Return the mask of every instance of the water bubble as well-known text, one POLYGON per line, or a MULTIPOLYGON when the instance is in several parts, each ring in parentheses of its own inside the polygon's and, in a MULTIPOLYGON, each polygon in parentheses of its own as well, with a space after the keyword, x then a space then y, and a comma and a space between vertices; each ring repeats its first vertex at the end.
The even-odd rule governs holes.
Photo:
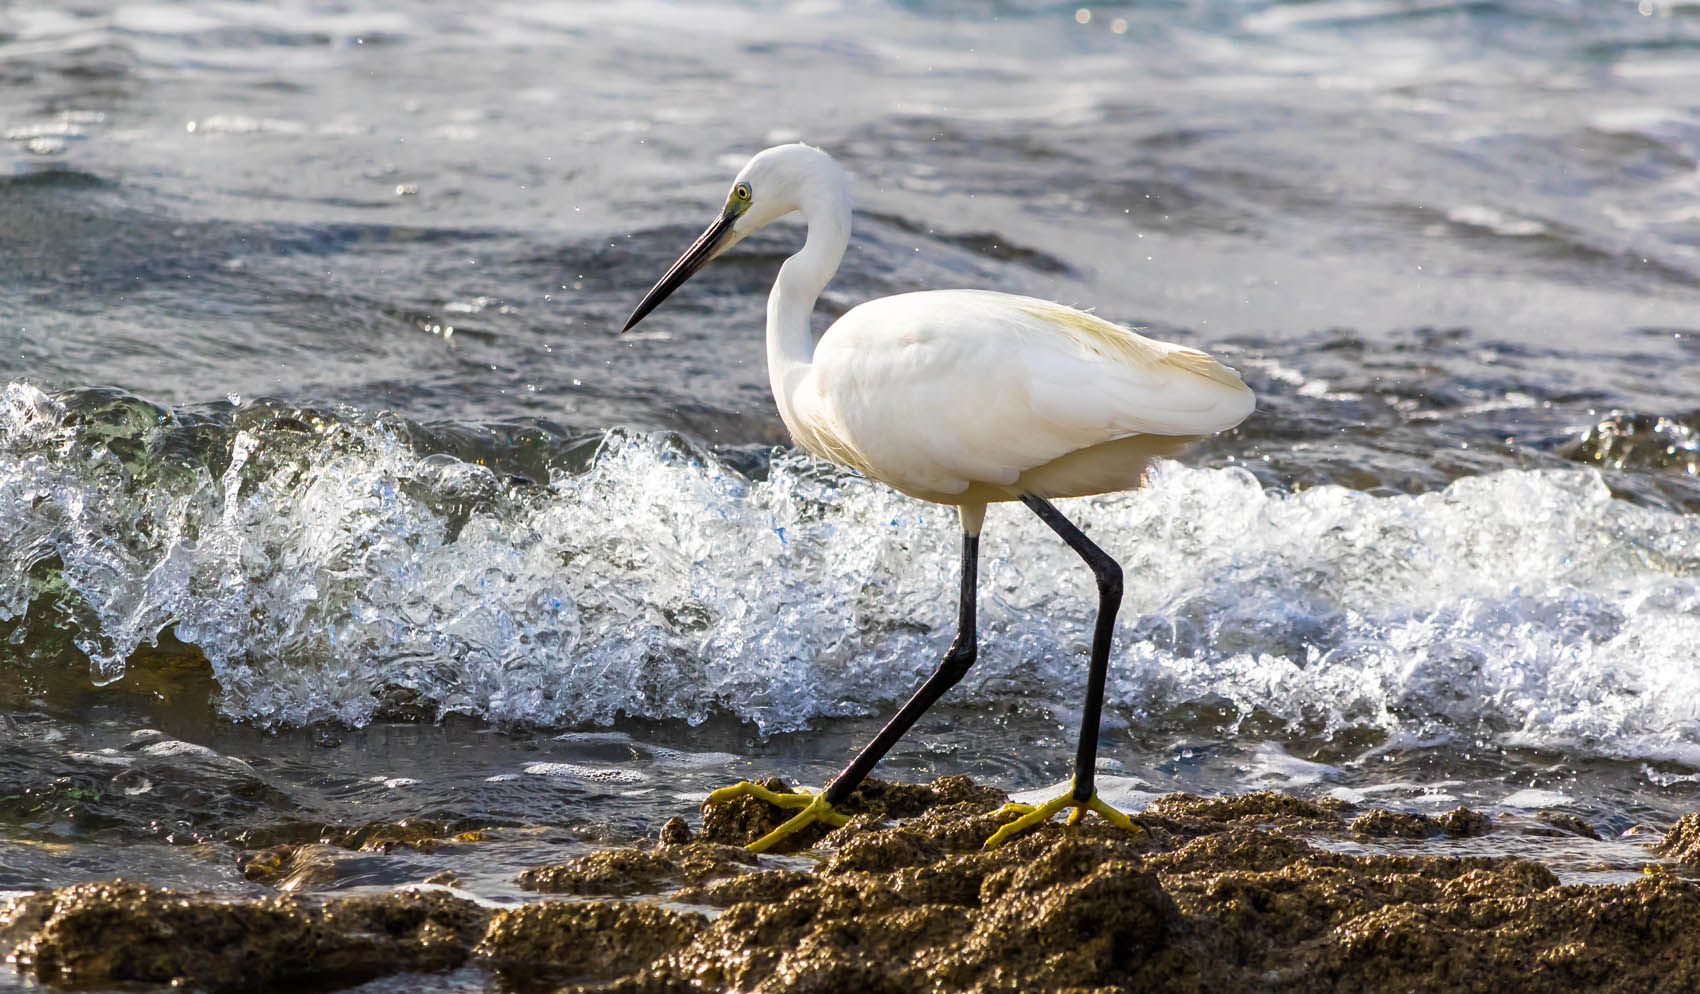
MULTIPOLYGON (((489 465, 414 445, 418 428, 396 419, 300 413, 307 430, 279 430, 257 403, 245 425, 196 425, 194 459, 158 460, 150 449, 186 422, 134 399, 63 395, 13 383, 0 393, 0 619, 35 610, 75 632, 99 680, 120 677, 136 649, 170 627, 210 661, 224 714, 261 723, 368 722, 395 699, 495 721, 601 725, 628 716, 696 722, 727 714, 768 732, 802 728, 825 717, 884 713, 931 669, 953 630, 956 574, 953 515, 792 453, 778 453, 754 480, 679 435, 610 432, 593 441, 595 455, 537 487, 510 487, 489 465)), ((1111 715, 1152 727, 1199 707, 1333 734, 1369 728, 1385 739, 1462 741, 1675 761, 1700 761, 1700 674, 1690 664, 1700 637, 1700 520, 1616 500, 1595 471, 1512 471, 1461 479, 1441 492, 1384 498, 1328 485, 1294 493, 1266 492, 1248 471, 1162 465, 1145 491, 1072 502, 1069 513, 1123 563, 1129 578, 1107 693, 1111 715)), ((959 699, 1073 710, 1093 611, 1081 565, 1036 518, 995 509, 982 541, 982 657, 959 699)))

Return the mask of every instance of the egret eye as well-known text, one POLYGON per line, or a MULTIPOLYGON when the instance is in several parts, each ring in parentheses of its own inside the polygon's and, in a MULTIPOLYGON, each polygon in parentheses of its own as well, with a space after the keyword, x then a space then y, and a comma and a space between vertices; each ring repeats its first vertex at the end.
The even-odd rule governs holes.
POLYGON ((735 188, 733 192, 735 198, 741 202, 749 202, 751 198, 751 190, 747 184, 740 183, 735 188))

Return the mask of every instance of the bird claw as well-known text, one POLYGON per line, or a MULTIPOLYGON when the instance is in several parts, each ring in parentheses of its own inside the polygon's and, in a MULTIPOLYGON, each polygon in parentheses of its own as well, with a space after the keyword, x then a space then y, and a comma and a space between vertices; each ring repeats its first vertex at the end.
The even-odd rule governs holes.
POLYGON ((731 786, 717 789, 710 794, 705 804, 720 803, 741 796, 750 796, 783 809, 801 809, 798 813, 776 828, 745 846, 747 850, 758 853, 766 851, 787 837, 818 821, 834 827, 841 827, 850 819, 824 800, 824 794, 812 794, 806 791, 779 792, 747 780, 731 786))
POLYGON ((1018 802, 1008 802, 997 812, 999 816, 1018 815, 1015 819, 1001 826, 983 845, 986 850, 994 849, 1009 839, 1029 828, 1048 820, 1065 807, 1073 807, 1066 824, 1072 826, 1081 821, 1088 810, 1097 813, 1112 825, 1130 831, 1144 831, 1125 814, 1102 801, 1095 792, 1084 802, 1076 801, 1071 791, 1037 806, 1018 802))

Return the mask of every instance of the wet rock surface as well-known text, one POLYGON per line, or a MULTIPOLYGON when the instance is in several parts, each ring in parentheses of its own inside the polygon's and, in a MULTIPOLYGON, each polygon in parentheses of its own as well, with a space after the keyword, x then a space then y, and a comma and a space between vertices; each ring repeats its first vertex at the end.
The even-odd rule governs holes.
POLYGON ((1696 444, 1700 437, 1700 411, 1675 416, 1623 413, 1609 415, 1582 433, 1578 439, 1561 450, 1566 457, 1579 462, 1617 469, 1631 468, 1659 470, 1693 476, 1700 473, 1700 450, 1696 444))
POLYGON ((1492 831, 1493 826, 1491 817, 1468 808, 1461 807, 1434 817, 1419 813, 1378 810, 1366 812, 1354 818, 1350 823, 1351 830, 1359 835, 1419 839, 1440 835, 1456 838, 1476 837, 1492 831))
POLYGON ((437 853, 451 847, 484 841, 492 835, 491 829, 456 827, 425 819, 410 819, 398 822, 375 822, 353 827, 297 825, 274 826, 245 833, 236 841, 247 848, 237 850, 234 859, 244 879, 285 892, 300 892, 331 889, 343 881, 378 871, 385 856, 404 852, 437 853), (279 838, 311 840, 275 842, 279 838))
POLYGON ((1547 811, 1539 811, 1536 816, 1537 820, 1551 826, 1560 832, 1595 840, 1601 839, 1594 828, 1581 818, 1575 815, 1563 812, 1547 811))
MULTIPOLYGON (((1456 838, 1473 837, 1486 834, 1494 829, 1492 817, 1462 806, 1433 819, 1444 834, 1456 838)), ((1571 821, 1579 825, 1583 824, 1580 819, 1571 816, 1571 821)))
POLYGON ((1700 812, 1685 815, 1669 830, 1657 847, 1657 851, 1662 855, 1680 864, 1691 866, 1700 866, 1700 812))
POLYGON ((656 893, 665 882, 698 883, 714 878, 747 872, 758 865, 757 857, 741 847, 700 842, 662 843, 652 851, 621 849, 594 852, 564 864, 530 868, 519 875, 518 882, 525 889, 548 893, 616 896, 641 893, 656 893))
MULTIPOLYGON (((0 912, 0 946, 14 947, 18 968, 52 985, 172 984, 205 990, 326 988, 396 972, 447 970, 475 962, 518 988, 592 992, 1088 991, 1263 992, 1462 990, 1673 992, 1700 988, 1700 885, 1674 872, 1654 872, 1623 886, 1564 885, 1540 863, 1501 857, 1446 855, 1454 839, 1510 830, 1467 808, 1435 816, 1372 811, 1266 792, 1217 799, 1171 794, 1134 816, 1134 832, 1089 819, 1078 825, 1045 824, 989 852, 981 844, 999 824, 1002 794, 957 777, 922 786, 873 783, 847 806, 848 825, 819 834, 821 848, 807 857, 754 857, 736 846, 769 830, 791 813, 746 797, 710 808, 694 840, 685 824, 671 824, 652 848, 606 850, 521 875, 530 889, 567 895, 494 911, 438 889, 336 899, 290 895, 241 902, 120 882, 70 887, 13 901, 0 912)), ((1675 861, 1697 859, 1700 817, 1690 815, 1668 832, 1661 850, 1675 861)), ((282 846, 255 857, 256 872, 287 871, 282 846)))
POLYGON ((0 912, 0 942, 10 945, 19 970, 44 983, 83 986, 129 982, 148 982, 222 991, 285 987, 327 987, 354 983, 400 971, 434 971, 459 967, 486 929, 490 913, 473 902, 438 891, 414 891, 316 901, 290 896, 231 903, 206 895, 183 894, 122 880, 71 886, 13 901, 0 912))
POLYGON ((549 901, 523 907, 497 916, 475 952, 496 970, 530 983, 554 977, 614 979, 637 971, 687 945, 708 922, 702 914, 684 913, 641 902, 573 902, 549 901))
POLYGON ((1377 810, 1360 815, 1351 822, 1350 826, 1353 831, 1361 835, 1386 837, 1421 838, 1439 834, 1439 828, 1431 817, 1417 813, 1377 810))
MULTIPOLYGON (((849 828, 877 823, 882 820, 912 818, 941 805, 969 804, 981 808, 994 808, 1007 800, 1002 791, 977 785, 965 776, 946 776, 929 785, 903 784, 868 778, 837 810, 853 819, 849 828)), ((740 846, 775 829, 795 813, 747 795, 703 807, 703 825, 698 839, 740 846)), ((778 853, 793 852, 819 845, 834 830, 823 824, 814 824, 783 840, 773 851, 778 853)), ((777 776, 759 782, 761 786, 782 794, 794 790, 777 776)))
POLYGON ((451 843, 477 841, 487 831, 484 822, 468 821, 452 823, 420 818, 411 818, 395 822, 372 822, 355 826, 343 826, 302 823, 286 823, 248 830, 235 834, 230 841, 248 850, 317 844, 355 851, 387 853, 403 849, 431 852, 451 843))

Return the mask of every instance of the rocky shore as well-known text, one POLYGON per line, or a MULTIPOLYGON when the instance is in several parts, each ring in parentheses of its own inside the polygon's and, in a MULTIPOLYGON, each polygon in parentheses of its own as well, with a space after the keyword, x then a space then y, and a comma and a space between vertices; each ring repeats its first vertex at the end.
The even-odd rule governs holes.
MULTIPOLYGON (((1071 828, 1051 823, 988 853, 980 844, 998 826, 1002 792, 950 776, 925 787, 871 781, 852 799, 850 824, 801 836, 806 856, 753 856, 737 846, 776 825, 784 812, 748 796, 710 809, 694 834, 681 818, 669 822, 651 847, 601 850, 562 864, 527 869, 518 880, 538 901, 496 908, 439 885, 352 897, 284 893, 257 900, 171 891, 125 880, 83 884, 19 898, 0 908, 0 941, 18 970, 41 983, 85 988, 157 983, 210 991, 334 989, 393 974, 479 967, 525 989, 663 994, 709 991, 798 992, 1301 992, 1516 991, 1674 992, 1700 990, 1700 886, 1680 871, 1700 859, 1700 816, 1687 816, 1670 831, 1638 881, 1614 885, 1563 885, 1548 867, 1523 859, 1385 851, 1387 839, 1476 838, 1499 830, 1488 816, 1462 808, 1437 818, 1263 792, 1215 799, 1171 794, 1134 817, 1135 833, 1089 820, 1071 828)), ((249 856, 249 878, 267 880, 302 872, 319 844, 277 843, 249 856)), ((416 827, 372 836, 415 847, 431 840, 416 827)), ((1553 838, 1592 832, 1584 823, 1548 818, 1553 838)))

